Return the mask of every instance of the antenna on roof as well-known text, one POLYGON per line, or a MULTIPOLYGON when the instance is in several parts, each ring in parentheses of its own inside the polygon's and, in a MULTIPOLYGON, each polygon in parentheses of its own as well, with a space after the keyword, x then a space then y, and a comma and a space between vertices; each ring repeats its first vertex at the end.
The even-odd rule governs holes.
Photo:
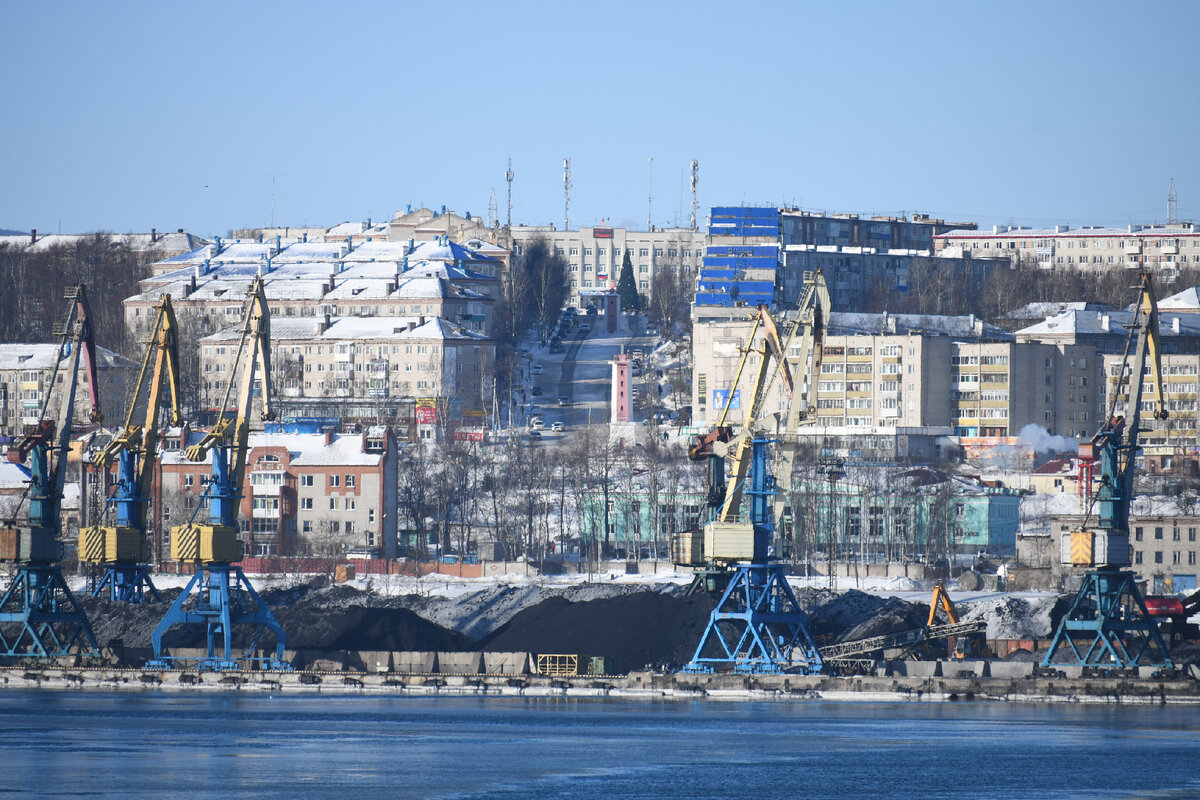
POLYGON ((572 187, 571 172, 571 159, 568 157, 563 159, 563 176, 564 198, 564 231, 569 231, 569 194, 572 187))
POLYGON ((1177 197, 1174 179, 1172 178, 1170 182, 1169 190, 1167 198, 1167 225, 1178 225, 1177 206, 1177 197))
POLYGON ((511 212, 513 208, 512 199, 512 186, 515 174, 512 168, 511 156, 508 160, 508 168, 506 171, 505 176, 508 186, 506 224, 511 230, 511 212))
POLYGON ((699 167, 698 160, 694 159, 691 162, 691 191, 692 197, 691 204, 690 227, 693 232, 698 230, 697 220, 698 212, 698 171, 699 167))
POLYGON ((497 214, 497 201, 494 186, 491 190, 488 208, 488 212, 487 227, 492 228, 496 227, 498 221, 497 214))

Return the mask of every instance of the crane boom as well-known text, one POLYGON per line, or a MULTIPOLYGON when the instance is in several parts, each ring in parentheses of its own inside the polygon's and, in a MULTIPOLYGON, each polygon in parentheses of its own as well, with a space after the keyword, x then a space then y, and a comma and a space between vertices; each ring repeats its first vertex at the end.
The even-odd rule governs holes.
POLYGON ((166 388, 170 395, 169 424, 182 425, 179 384, 177 326, 170 295, 163 295, 126 413, 124 426, 118 435, 92 459, 93 467, 106 476, 114 461, 118 461, 118 484, 110 501, 116 508, 116 525, 96 525, 80 531, 79 552, 81 562, 105 566, 105 575, 93 589, 93 596, 109 589, 110 599, 136 602, 160 597, 149 576, 149 566, 144 563, 150 559, 149 535, 151 528, 146 517, 156 463, 160 428, 159 418, 166 388), (145 396, 144 411, 140 405, 145 396))

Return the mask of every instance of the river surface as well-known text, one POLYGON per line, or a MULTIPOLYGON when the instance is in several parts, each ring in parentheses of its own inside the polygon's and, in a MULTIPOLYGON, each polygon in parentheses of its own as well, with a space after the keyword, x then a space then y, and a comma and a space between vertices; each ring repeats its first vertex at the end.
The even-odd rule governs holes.
POLYGON ((0 797, 87 798, 143 797, 166 798, 504 798, 625 799, 934 798, 1200 798, 1200 708, 974 703, 911 704, 877 703, 640 702, 566 699, 294 697, 9 691, 0 695, 0 797))

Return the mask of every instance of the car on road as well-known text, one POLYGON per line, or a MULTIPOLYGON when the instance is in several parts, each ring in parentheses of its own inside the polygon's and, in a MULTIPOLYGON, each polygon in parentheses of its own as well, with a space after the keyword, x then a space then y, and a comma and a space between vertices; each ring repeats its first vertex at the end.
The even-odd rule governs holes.
POLYGON ((591 329, 590 324, 584 322, 579 329, 579 333, 584 335, 589 334, 591 329))
POLYGON ((544 428, 544 421, 540 416, 536 416, 530 419, 530 427, 535 431, 540 430, 544 428))
POLYGON ((541 396, 543 393, 542 387, 538 386, 534 386, 532 390, 532 396, 541 396))
POLYGON ((555 432, 565 432, 565 424, 561 421, 555 421, 551 426, 551 430, 555 432))
POLYGON ((539 375, 543 373, 543 366, 539 363, 534 363, 531 368, 531 372, 535 375, 539 375))
POLYGON ((566 395, 562 395, 557 398, 557 402, 559 406, 569 406, 571 403, 571 398, 566 395))
POLYGON ((531 442, 534 443, 542 441, 542 433, 538 430, 532 430, 528 432, 528 437, 531 442))

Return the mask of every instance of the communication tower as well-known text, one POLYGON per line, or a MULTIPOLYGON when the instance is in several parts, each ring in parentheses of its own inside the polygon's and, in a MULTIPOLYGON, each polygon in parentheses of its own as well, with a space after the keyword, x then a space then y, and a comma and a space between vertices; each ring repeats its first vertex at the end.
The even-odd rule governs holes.
POLYGON ((1170 182, 1169 190, 1167 198, 1167 225, 1174 225, 1178 223, 1177 206, 1177 197, 1174 179, 1172 178, 1170 182))
POLYGON ((511 212, 513 208, 512 199, 512 186, 515 174, 512 168, 512 162, 510 157, 508 160, 508 168, 505 174, 505 178, 508 186, 506 224, 511 230, 511 212))
POLYGON ((489 200, 487 225, 490 229, 496 227, 498 220, 497 201, 494 187, 492 187, 489 200))
POLYGON ((652 216, 653 194, 653 158, 652 155, 649 159, 650 170, 649 179, 648 214, 647 230, 652 232, 653 228, 652 216))
POLYGON ((698 212, 698 160, 694 159, 691 162, 691 177, 690 181, 692 198, 691 203, 690 227, 693 232, 698 230, 697 220, 698 212))
POLYGON ((564 198, 564 230, 569 230, 569 203, 570 191, 572 187, 571 170, 571 159, 568 157, 563 159, 563 176, 564 198))

